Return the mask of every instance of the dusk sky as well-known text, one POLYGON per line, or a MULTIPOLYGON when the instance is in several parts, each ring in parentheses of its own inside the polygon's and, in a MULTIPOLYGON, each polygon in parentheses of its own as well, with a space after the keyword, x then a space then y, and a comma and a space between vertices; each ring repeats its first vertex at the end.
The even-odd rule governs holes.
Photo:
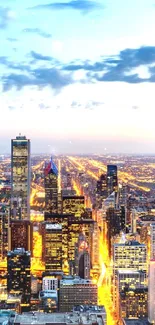
POLYGON ((103 153, 107 152, 142 153, 155 153, 155 0, 149 0, 50 0, 0 0, 0 31, 1 35, 0 54, 1 83, 0 92, 0 153, 10 153, 10 139, 21 133, 31 139, 33 153, 45 152, 50 153, 103 153))

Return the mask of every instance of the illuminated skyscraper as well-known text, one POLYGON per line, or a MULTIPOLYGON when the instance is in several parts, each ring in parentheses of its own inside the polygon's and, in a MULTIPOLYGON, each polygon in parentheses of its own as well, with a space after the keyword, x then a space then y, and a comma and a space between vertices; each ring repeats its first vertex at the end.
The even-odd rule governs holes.
POLYGON ((77 275, 81 278, 85 279, 89 279, 90 277, 90 260, 89 249, 89 245, 86 240, 85 234, 84 233, 80 233, 77 245, 76 246, 75 263, 76 261, 76 275, 77 275))
MULTIPOLYGON (((49 223, 50 224, 57 224, 61 226, 62 228, 62 246, 63 262, 68 259, 68 217, 70 216, 63 214, 55 214, 45 213, 45 222, 49 223)), ((44 246, 44 243, 43 244, 44 246)))
POLYGON ((0 259, 2 259, 6 257, 7 256, 8 248, 8 231, 9 213, 9 208, 6 206, 1 206, 0 209, 0 259))
POLYGON ((70 267, 70 274, 74 275, 75 273, 76 275, 75 268, 75 258, 76 246, 78 242, 79 234, 82 233, 85 235, 86 241, 89 245, 90 262, 91 264, 92 259, 93 241, 94 221, 95 220, 76 218, 72 216, 70 216, 68 220, 68 260, 70 267))
POLYGON ((97 181, 97 185, 96 192, 98 194, 104 198, 108 197, 107 196, 107 175, 105 174, 103 174, 99 177, 101 178, 97 181))
POLYGON ((118 187, 117 169, 117 166, 115 165, 108 165, 107 168, 107 185, 108 195, 110 195, 113 191, 117 191, 118 187))
POLYGON ((16 139, 11 139, 11 218, 14 219, 29 219, 30 217, 30 172, 31 174, 30 165, 30 140, 26 139, 26 137, 20 135, 16 137, 16 139))
POLYGON ((43 258, 45 262, 45 270, 48 271, 62 271, 63 267, 63 247, 62 243, 63 239, 62 232, 62 224, 59 223, 45 222, 43 224, 43 258))
POLYGON ((118 244, 114 244, 113 247, 113 263, 114 273, 116 276, 116 272, 120 269, 124 269, 135 270, 135 271, 140 270, 145 272, 146 274, 147 270, 147 246, 136 241, 130 241, 123 244, 124 243, 118 244))
POLYGON ((28 220, 11 220, 10 224, 9 225, 9 250, 13 251, 15 249, 20 248, 24 248, 26 252, 27 251, 31 251, 32 254, 33 244, 33 227, 30 221, 28 220))
POLYGON ((45 180, 45 211, 51 213, 57 213, 58 211, 58 170, 51 157, 51 161, 45 163, 45 176, 44 174, 45 180))
POLYGON ((10 295, 18 296, 22 296, 21 305, 22 312, 23 311, 30 311, 31 286, 30 264, 30 252, 24 250, 24 249, 20 248, 13 251, 9 251, 7 255, 7 270, 8 274, 7 283, 7 290, 10 295))
POLYGON ((85 211, 85 200, 84 196, 63 196, 62 201, 62 203, 63 213, 68 214, 72 214, 76 217, 81 217, 82 213, 83 215, 85 211))

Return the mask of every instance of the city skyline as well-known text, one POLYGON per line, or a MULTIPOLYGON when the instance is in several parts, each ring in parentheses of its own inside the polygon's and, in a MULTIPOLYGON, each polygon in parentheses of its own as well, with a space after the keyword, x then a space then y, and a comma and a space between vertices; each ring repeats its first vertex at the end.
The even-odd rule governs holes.
POLYGON ((155 153, 154 144, 155 139, 154 120, 154 114, 155 50, 153 34, 155 26, 154 16, 155 8, 153 0, 140 0, 124 3, 120 0, 116 2, 88 0, 57 1, 29 0, 25 3, 19 0, 15 2, 2 0, 0 10, 1 49, 0 54, 1 77, 0 98, 1 125, 0 136, 0 153, 10 153, 10 139, 21 133, 32 140, 32 153, 47 153, 52 154, 71 153, 75 154, 86 153, 155 153))

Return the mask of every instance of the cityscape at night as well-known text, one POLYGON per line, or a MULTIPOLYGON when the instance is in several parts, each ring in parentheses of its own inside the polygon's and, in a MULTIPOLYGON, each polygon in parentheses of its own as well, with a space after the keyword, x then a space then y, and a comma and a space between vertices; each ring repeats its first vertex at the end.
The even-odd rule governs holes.
POLYGON ((24 136, 20 135, 11 141, 11 154, 0 155, 0 303, 1 316, 14 323, 31 324, 33 320, 38 324, 47 323, 67 323, 87 324, 99 323, 112 325, 133 323, 140 324, 152 324, 155 320, 154 285, 155 229, 155 186, 153 182, 155 165, 155 155, 116 155, 112 154, 96 155, 55 155, 43 154, 33 155, 30 150, 31 142, 24 136))
POLYGON ((154 124, 155 98, 154 94, 155 74, 155 45, 154 41, 155 19, 155 0, 0 0, 0 190, 0 325, 155 325, 155 129, 154 124))

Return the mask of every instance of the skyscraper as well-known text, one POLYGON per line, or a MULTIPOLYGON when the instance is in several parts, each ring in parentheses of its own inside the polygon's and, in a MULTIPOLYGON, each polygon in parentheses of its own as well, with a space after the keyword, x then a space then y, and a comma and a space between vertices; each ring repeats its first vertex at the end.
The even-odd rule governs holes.
POLYGON ((50 162, 46 162, 45 165, 45 172, 44 170, 45 176, 44 174, 45 180, 45 211, 51 213, 57 213, 58 211, 58 170, 52 159, 53 158, 51 158, 50 162))
POLYGON ((117 170, 117 166, 115 165, 107 165, 107 185, 108 195, 110 195, 113 191, 117 191, 118 185, 117 170))
POLYGON ((2 205, 0 208, 0 259, 2 259, 6 257, 7 256, 8 246, 8 230, 9 214, 9 210, 8 206, 2 205))
POLYGON ((13 251, 15 249, 20 248, 24 248, 26 252, 27 251, 31 251, 32 254, 33 244, 33 227, 30 221, 28 220, 11 220, 10 224, 9 225, 9 250, 13 251))
POLYGON ((20 135, 15 138, 11 140, 11 218, 14 219, 29 219, 30 217, 30 172, 31 174, 30 167, 30 140, 26 139, 26 137, 20 135))
POLYGON ((97 182, 96 193, 103 197, 104 198, 108 197, 107 196, 107 176, 106 174, 102 174, 100 177, 100 178, 97 182))
POLYGON ((19 248, 13 251, 9 251, 7 257, 7 270, 8 274, 7 283, 7 290, 9 294, 17 296, 21 296, 21 307, 22 311, 30 311, 31 286, 30 264, 30 252, 26 251, 22 248, 19 248))
POLYGON ((62 224, 59 223, 45 222, 43 224, 43 258, 45 261, 45 270, 48 271, 62 271, 63 267, 63 247, 62 243, 63 239, 62 232, 62 224))
POLYGON ((114 244, 113 247, 113 258, 114 264, 113 262, 114 273, 116 276, 116 272, 120 269, 126 269, 135 271, 140 270, 144 271, 146 274, 147 270, 147 246, 136 241, 130 241, 123 244, 124 243, 114 244))

